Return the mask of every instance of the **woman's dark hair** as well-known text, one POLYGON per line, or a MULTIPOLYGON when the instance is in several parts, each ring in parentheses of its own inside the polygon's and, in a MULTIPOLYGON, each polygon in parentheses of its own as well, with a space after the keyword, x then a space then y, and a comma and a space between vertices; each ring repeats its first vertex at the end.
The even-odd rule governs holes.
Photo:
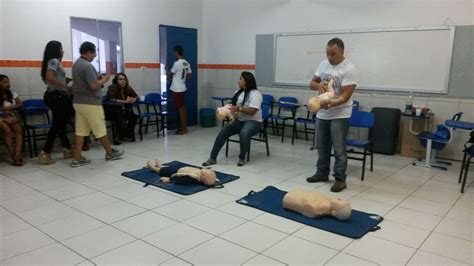
POLYGON ((247 100, 251 91, 253 90, 257 90, 257 87, 255 78, 253 74, 249 72, 245 71, 244 70, 241 74, 242 77, 245 81, 246 86, 245 86, 244 90, 239 90, 233 97, 232 100, 232 105, 236 105, 239 95, 244 91, 244 98, 242 104, 243 105, 247 100))
POLYGON ((41 72, 41 76, 43 81, 45 81, 48 63, 49 61, 50 60, 54 58, 59 60, 60 62, 62 59, 61 51, 62 45, 59 41, 57 41, 53 40, 48 42, 45 48, 43 58, 41 72))
MULTIPOLYGON (((9 101, 7 102, 13 103, 13 96, 11 91, 9 90, 5 90, 2 88, 0 88, 0 107, 4 107, 4 101, 9 101)), ((2 81, 5 79, 9 79, 8 76, 4 75, 5 74, 0 74, 0 81, 2 81)))
POLYGON ((125 89, 129 88, 129 83, 127 75, 124 73, 120 72, 119 74, 118 72, 112 80, 112 84, 117 85, 115 86, 119 87, 118 82, 119 76, 121 75, 125 77, 126 79, 126 86, 123 88, 125 89))
POLYGON ((94 44, 90 42, 86 41, 81 44, 79 51, 81 55, 85 54, 89 52, 93 52, 92 53, 96 52, 96 48, 95 44, 94 44))

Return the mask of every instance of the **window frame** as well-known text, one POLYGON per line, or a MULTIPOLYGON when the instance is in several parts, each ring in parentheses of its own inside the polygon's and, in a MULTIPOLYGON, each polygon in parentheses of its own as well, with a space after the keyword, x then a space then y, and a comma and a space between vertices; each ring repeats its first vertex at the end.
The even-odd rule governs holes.
MULTIPOLYGON (((100 32, 99 31, 99 22, 105 22, 118 23, 120 27, 118 32, 119 36, 118 36, 120 47, 120 55, 121 65, 117 67, 117 73, 123 72, 125 71, 124 52, 123 41, 122 26, 122 22, 113 20, 101 19, 81 17, 70 16, 70 29, 71 51, 71 59, 73 64, 78 58, 74 59, 74 48, 73 33, 73 29, 72 25, 74 19, 79 20, 84 20, 91 21, 95 22, 96 26, 97 44, 97 54, 96 58, 98 59, 99 65, 99 69, 96 69, 99 75, 104 74, 108 71, 101 69, 100 48, 99 40, 101 40, 99 37, 100 32)), ((75 48, 79 50, 79 47, 75 48)))

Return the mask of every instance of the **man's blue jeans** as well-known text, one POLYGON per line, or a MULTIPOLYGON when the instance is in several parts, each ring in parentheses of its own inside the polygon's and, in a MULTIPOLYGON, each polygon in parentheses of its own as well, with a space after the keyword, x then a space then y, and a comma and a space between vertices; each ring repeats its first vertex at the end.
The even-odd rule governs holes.
POLYGON ((337 180, 346 181, 347 158, 346 141, 349 124, 349 119, 344 119, 324 120, 318 118, 316 125, 317 135, 316 146, 318 150, 318 159, 316 165, 317 169, 316 176, 329 176, 330 170, 331 149, 333 146, 335 155, 334 176, 337 180))
POLYGON ((263 123, 256 121, 252 120, 244 121, 239 121, 237 118, 233 123, 229 123, 221 129, 215 141, 212 149, 210 159, 216 160, 219 152, 225 143, 227 138, 235 134, 239 134, 240 152, 239 159, 245 159, 245 156, 248 151, 250 144, 250 138, 258 133, 261 129, 263 123))

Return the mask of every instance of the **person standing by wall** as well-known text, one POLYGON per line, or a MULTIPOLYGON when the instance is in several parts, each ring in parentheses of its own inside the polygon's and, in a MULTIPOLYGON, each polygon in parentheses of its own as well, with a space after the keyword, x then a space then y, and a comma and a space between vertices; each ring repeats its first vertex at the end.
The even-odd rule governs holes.
POLYGON ((45 103, 50 109, 52 113, 52 124, 48 132, 46 142, 38 157, 40 164, 51 164, 55 163, 51 156, 51 152, 57 135, 59 135, 63 148, 63 158, 68 159, 72 158, 71 144, 67 136, 66 129, 68 123, 74 115, 72 103, 72 88, 66 85, 66 75, 61 63, 64 51, 61 43, 53 40, 47 43, 44 52, 41 71, 41 76, 47 87, 46 91, 43 98, 45 103))
POLYGON ((105 161, 120 159, 124 152, 112 148, 108 139, 105 121, 105 116, 102 104, 102 89, 104 85, 110 78, 109 73, 99 78, 94 66, 90 63, 96 56, 96 48, 94 44, 90 42, 83 42, 80 47, 80 52, 81 56, 74 64, 72 70, 74 98, 73 104, 76 116, 75 141, 75 146, 74 157, 71 163, 71 167, 76 167, 89 164, 90 160, 85 158, 81 154, 84 138, 92 132, 106 151, 105 161))
POLYGON ((174 103, 177 110, 178 115, 180 123, 177 130, 176 134, 181 135, 187 134, 187 113, 185 105, 185 96, 187 88, 185 83, 186 79, 192 78, 192 71, 189 62, 185 60, 183 56, 184 52, 181 45, 178 45, 173 48, 174 55, 177 60, 174 63, 170 71, 173 75, 172 82, 170 89, 172 92, 172 98, 174 103))
POLYGON ((342 40, 338 38, 334 38, 329 41, 326 48, 327 59, 321 62, 313 78, 310 83, 310 89, 317 91, 321 94, 328 91, 327 85, 330 80, 334 81, 334 86, 335 97, 321 104, 321 108, 317 114, 316 131, 317 141, 316 145, 318 150, 317 171, 313 176, 306 178, 307 182, 327 182, 329 179, 330 168, 331 148, 334 148, 335 159, 334 170, 335 181, 331 189, 332 192, 339 192, 347 187, 346 182, 347 157, 346 144, 347 135, 349 124, 349 119, 352 113, 352 95, 355 89, 357 82, 357 74, 355 66, 348 60, 344 56, 344 44, 342 40))

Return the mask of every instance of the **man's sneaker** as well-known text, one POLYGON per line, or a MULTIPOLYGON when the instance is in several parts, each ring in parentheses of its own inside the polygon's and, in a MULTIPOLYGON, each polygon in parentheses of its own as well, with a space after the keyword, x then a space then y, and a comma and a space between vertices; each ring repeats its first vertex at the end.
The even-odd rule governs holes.
POLYGON ((73 158, 71 163, 71 167, 77 167, 86 165, 90 164, 91 160, 90 160, 86 158, 81 156, 80 160, 77 160, 73 158))
POLYGON ((307 178, 306 181, 310 183, 323 182, 327 182, 329 180, 328 176, 320 176, 314 175, 312 176, 307 178))
POLYGON ((208 166, 213 165, 217 163, 216 160, 209 158, 207 161, 202 163, 202 166, 208 166))
POLYGON ((115 160, 120 159, 123 154, 124 154, 124 150, 120 150, 112 149, 112 154, 110 156, 106 155, 105 160, 107 161, 111 161, 115 160))
POLYGON ((330 190, 333 192, 339 192, 345 189, 346 187, 347 189, 347 186, 345 182, 346 181, 337 180, 337 178, 330 190))

